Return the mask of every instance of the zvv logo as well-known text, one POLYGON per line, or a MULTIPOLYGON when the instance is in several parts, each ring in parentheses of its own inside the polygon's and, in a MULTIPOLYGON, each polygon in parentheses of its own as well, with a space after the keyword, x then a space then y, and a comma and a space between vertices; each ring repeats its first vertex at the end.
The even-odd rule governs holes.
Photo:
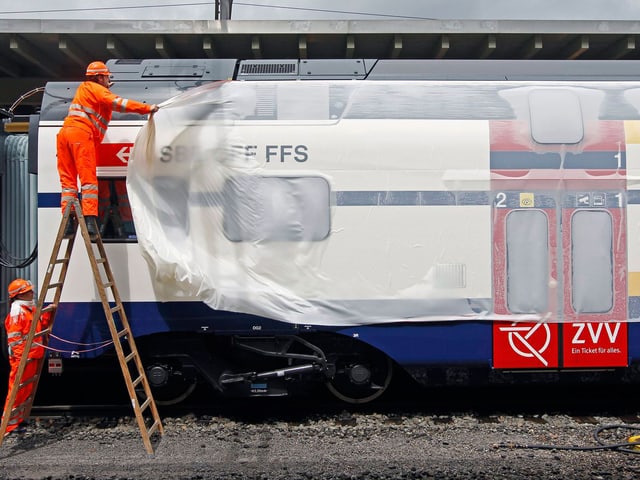
POLYGON ((517 326, 517 324, 507 327, 500 327, 499 331, 508 333, 508 341, 511 348, 516 355, 526 358, 537 358, 544 366, 548 366, 548 362, 542 354, 548 349, 551 342, 551 332, 548 323, 536 323, 538 324, 527 326, 517 326))
POLYGON ((573 323, 571 326, 577 330, 572 338, 572 344, 585 344, 589 339, 591 344, 597 344, 600 342, 600 338, 603 332, 603 329, 606 330, 606 336, 611 344, 615 343, 617 339, 621 324, 619 322, 614 324, 610 323, 573 323))

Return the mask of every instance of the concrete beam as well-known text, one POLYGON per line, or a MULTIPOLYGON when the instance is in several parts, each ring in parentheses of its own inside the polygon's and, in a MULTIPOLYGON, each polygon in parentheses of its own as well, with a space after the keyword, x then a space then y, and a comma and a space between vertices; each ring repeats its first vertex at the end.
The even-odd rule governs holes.
POLYGON ((17 35, 12 35, 10 39, 10 50, 21 57, 30 62, 37 65, 42 70, 52 77, 58 77, 59 75, 58 69, 51 65, 52 60, 46 57, 25 40, 17 35))
POLYGON ((528 59, 535 57, 542 49, 543 47, 543 41, 541 35, 534 35, 528 39, 515 58, 528 59))
POLYGON ((442 35, 438 40, 432 57, 436 59, 440 59, 445 57, 450 47, 450 44, 448 35, 442 35))
POLYGON ((123 59, 132 58, 136 58, 131 52, 124 44, 116 35, 111 35, 107 37, 106 44, 106 48, 107 50, 113 58, 123 59))
POLYGON ((345 57, 348 58, 352 58, 354 57, 355 49, 355 39, 353 35, 348 35, 346 41, 346 48, 345 57))
POLYGON ((66 35, 60 35, 58 43, 59 50, 73 61, 84 69, 91 60, 88 60, 91 56, 79 46, 73 39, 66 35))
POLYGON ((175 58, 176 56, 167 39, 162 36, 157 36, 155 39, 155 48, 158 53, 161 57, 166 59, 175 58))
POLYGON ((610 59, 619 59, 634 51, 636 48, 636 38, 633 34, 623 38, 614 44, 610 49, 611 54, 610 59))
POLYGON ((260 59, 262 58, 262 54, 260 40, 259 36, 253 36, 251 40, 251 47, 252 53, 255 59, 260 59))
POLYGON ((401 35, 395 35, 392 50, 390 54, 391 59, 392 58, 398 58, 402 51, 403 45, 403 40, 401 35))
POLYGON ((479 50, 476 55, 478 59, 483 59, 487 58, 494 53, 497 46, 497 41, 495 35, 488 35, 485 40, 487 40, 481 45, 479 50))
POLYGON ((589 35, 582 35, 569 44, 566 50, 563 50, 563 54, 562 57, 570 60, 574 60, 580 56, 589 49, 589 35))
POLYGON ((298 44, 299 58, 302 59, 307 59, 308 52, 307 49, 307 39, 305 35, 301 35, 298 39, 298 44))
POLYGON ((205 57, 210 58, 214 58, 216 57, 215 52, 213 41, 211 37, 203 37, 202 40, 202 48, 204 52, 205 57))

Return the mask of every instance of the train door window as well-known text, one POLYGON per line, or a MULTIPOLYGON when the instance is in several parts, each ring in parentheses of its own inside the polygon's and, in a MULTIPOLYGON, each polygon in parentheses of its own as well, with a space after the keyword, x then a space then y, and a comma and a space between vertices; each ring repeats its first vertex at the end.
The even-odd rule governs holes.
POLYGON ((126 178, 122 177, 115 178, 111 177, 103 177, 98 179, 99 202, 98 203, 98 220, 102 239, 106 242, 134 242, 137 240, 131 208, 127 192, 126 183, 126 178))
POLYGON ((509 310, 513 313, 523 314, 530 313, 541 313, 548 310, 548 283, 549 273, 548 220, 545 214, 539 210, 515 210, 510 212, 506 219, 507 283, 507 303, 509 310))
POLYGON ((232 241, 318 241, 328 237, 330 226, 330 189, 327 181, 320 177, 272 177, 240 176, 227 180, 223 192, 224 218, 223 222, 225 235, 232 241))
POLYGON ((613 268, 612 219, 609 213, 605 211, 599 211, 579 210, 572 216, 571 225, 572 307, 576 313, 602 313, 610 311, 613 305, 613 268))
POLYGON ((583 139, 584 131, 582 111, 579 98, 576 93, 565 89, 540 89, 531 91, 529 95, 529 104, 531 131, 531 135, 534 141, 541 144, 577 144, 583 139))

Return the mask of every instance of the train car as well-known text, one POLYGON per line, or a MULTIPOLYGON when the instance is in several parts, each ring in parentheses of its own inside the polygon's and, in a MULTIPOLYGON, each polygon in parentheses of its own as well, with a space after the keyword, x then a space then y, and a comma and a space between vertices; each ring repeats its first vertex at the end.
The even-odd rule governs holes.
MULTIPOLYGON (((424 385, 533 381, 635 380, 640 362, 640 182, 640 70, 636 61, 480 61, 450 60, 206 60, 110 60, 114 92, 126 97, 164 105, 152 120, 136 115, 115 115, 100 149, 100 228, 114 275, 158 403, 182 402, 200 382, 222 395, 267 396, 287 395, 322 382, 343 402, 367 403, 387 391, 395 371, 403 371, 424 385)), ((32 117, 30 161, 38 176, 38 269, 41 282, 60 220, 60 188, 56 170, 55 139, 77 84, 53 81, 46 86, 40 114, 32 117)), ((110 354, 110 337, 88 260, 77 249, 70 264, 50 346, 55 354, 71 360, 110 354)))

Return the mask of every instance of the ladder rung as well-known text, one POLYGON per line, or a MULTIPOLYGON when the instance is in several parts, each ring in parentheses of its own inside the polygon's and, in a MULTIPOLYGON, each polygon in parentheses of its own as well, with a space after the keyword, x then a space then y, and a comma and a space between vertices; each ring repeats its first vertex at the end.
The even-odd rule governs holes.
POLYGON ((125 357, 125 363, 129 363, 130 360, 136 357, 136 351, 132 351, 130 354, 125 357))
POLYGON ((106 257, 96 257, 95 259, 97 263, 105 263, 106 261, 106 257))
POLYGON ((50 333, 51 329, 50 327, 47 328, 34 334, 34 338, 42 337, 43 336, 49 333, 50 333))
POLYGON ((21 388, 25 386, 35 382, 38 378, 38 375, 35 375, 22 383, 20 383, 19 388, 21 388))
POLYGON ((12 418, 17 414, 24 411, 25 410, 27 406, 27 401, 31 398, 30 396, 27 400, 19 405, 13 407, 10 413, 10 417, 12 418))
POLYGON ((62 282, 59 282, 55 283, 50 283, 46 290, 49 290, 55 288, 62 287, 63 283, 62 282))
POLYGON ((147 435, 150 436, 157 430, 159 429, 160 424, 159 420, 155 420, 153 424, 147 431, 147 435))
POLYGON ((134 388, 139 385, 142 381, 143 380, 143 376, 138 376, 132 383, 132 384, 134 388))
POLYGON ((121 338, 127 335, 129 331, 125 328, 117 333, 117 335, 120 339, 121 338))
POLYGON ((143 404, 140 405, 140 413, 142 413, 150 404, 152 400, 152 398, 150 397, 148 397, 143 404))
POLYGON ((108 282, 104 284, 103 283, 103 288, 109 288, 113 287, 114 283, 112 282, 108 282))
POLYGON ((69 262, 69 258, 65 257, 64 257, 56 259, 53 263, 56 264, 65 264, 69 262))
POLYGON ((112 314, 121 310, 121 305, 116 305, 116 306, 111 308, 111 312, 112 314))

